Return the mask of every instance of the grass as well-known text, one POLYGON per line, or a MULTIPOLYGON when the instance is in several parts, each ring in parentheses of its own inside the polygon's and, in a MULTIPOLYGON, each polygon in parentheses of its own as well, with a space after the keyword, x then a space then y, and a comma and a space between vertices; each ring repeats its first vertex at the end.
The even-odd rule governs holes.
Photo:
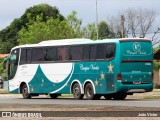
POLYGON ((160 92, 160 89, 155 89, 151 92, 160 92))
POLYGON ((62 95, 57 98, 73 98, 73 95, 71 94, 62 94, 62 95))
POLYGON ((152 93, 153 91, 153 95, 151 94, 152 95, 147 95, 142 98, 146 99, 160 99, 160 95, 158 95, 159 93, 157 92, 160 92, 160 89, 153 89, 152 93), (154 95, 154 93, 155 93, 155 94, 154 95), (158 93, 158 94, 157 95, 157 93, 158 93))
POLYGON ((160 99, 160 96, 148 95, 150 96, 145 96, 142 98, 147 99, 160 99))
POLYGON ((7 90, 1 89, 0 90, 0 94, 9 94, 9 92, 7 90))

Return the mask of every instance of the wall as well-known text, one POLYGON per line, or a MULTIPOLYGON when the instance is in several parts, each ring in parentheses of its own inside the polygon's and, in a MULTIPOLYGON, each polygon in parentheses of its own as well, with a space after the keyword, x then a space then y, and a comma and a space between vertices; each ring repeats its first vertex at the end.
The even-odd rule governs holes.
POLYGON ((156 88, 156 85, 160 84, 160 70, 158 71, 154 71, 154 85, 156 88))

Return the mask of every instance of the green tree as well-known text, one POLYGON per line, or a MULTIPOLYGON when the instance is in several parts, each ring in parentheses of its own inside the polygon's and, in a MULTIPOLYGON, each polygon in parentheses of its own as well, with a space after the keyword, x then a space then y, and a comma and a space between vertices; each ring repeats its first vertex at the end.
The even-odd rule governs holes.
POLYGON ((38 5, 28 8, 25 12, 20 18, 16 19, 7 27, 1 31, 0 32, 0 53, 9 53, 11 48, 18 45, 18 32, 22 29, 28 29, 28 24, 31 24, 35 22, 37 18, 35 17, 42 15, 43 15, 42 21, 46 21, 51 18, 56 19, 60 20, 58 21, 63 21, 65 18, 60 14, 59 10, 55 7, 50 6, 47 4, 42 4, 38 5))
POLYGON ((0 59, 0 75, 2 78, 2 80, 6 80, 7 76, 7 70, 4 70, 3 67, 3 60, 5 59, 1 58, 0 59))
POLYGON ((82 32, 84 38, 93 39, 91 40, 96 40, 97 38, 97 31, 95 23, 91 23, 89 24, 85 27, 83 27, 82 32))
POLYGON ((158 71, 160 68, 160 62, 155 60, 154 61, 154 70, 158 71))
POLYGON ((16 37, 17 37, 15 31, 14 33, 13 29, 10 28, 12 27, 8 27, 4 29, 0 32, 0 53, 9 53, 11 48, 15 46, 17 44, 16 37))
POLYGON ((76 11, 72 11, 67 17, 67 22, 72 28, 74 32, 74 36, 72 37, 77 38, 83 37, 82 36, 81 30, 82 20, 77 18, 77 12, 76 11))
POLYGON ((71 26, 68 25, 66 21, 61 21, 58 19, 49 18, 46 22, 44 21, 43 20, 43 15, 39 15, 36 17, 36 21, 35 21, 31 24, 27 24, 27 30, 24 26, 18 33, 18 40, 19 44, 29 44, 38 43, 44 40, 56 39, 73 38, 73 31, 71 27, 71 26))
POLYGON ((103 39, 108 38, 112 36, 112 32, 111 34, 110 29, 108 25, 105 21, 101 21, 98 26, 99 39, 103 39))
POLYGON ((47 21, 49 17, 52 17, 53 19, 57 19, 57 18, 61 21, 65 20, 64 19, 64 17, 60 14, 59 10, 55 7, 53 7, 47 4, 38 4, 40 5, 36 5, 27 9, 23 15, 21 17, 22 22, 23 26, 26 26, 26 23, 31 23, 31 21, 35 21, 37 18, 36 19, 37 15, 39 15, 43 14, 42 22, 43 21, 47 21))

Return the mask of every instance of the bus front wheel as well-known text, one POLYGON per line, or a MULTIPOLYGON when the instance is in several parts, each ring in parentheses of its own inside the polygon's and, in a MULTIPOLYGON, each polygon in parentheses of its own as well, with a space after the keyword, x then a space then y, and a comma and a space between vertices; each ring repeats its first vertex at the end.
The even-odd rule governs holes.
POLYGON ((72 92, 75 99, 83 99, 84 95, 85 94, 81 94, 81 90, 79 85, 80 84, 76 83, 73 85, 72 92))
POLYGON ((32 96, 28 93, 28 89, 26 84, 24 84, 22 88, 22 94, 23 98, 28 99, 32 98, 30 97, 32 96))

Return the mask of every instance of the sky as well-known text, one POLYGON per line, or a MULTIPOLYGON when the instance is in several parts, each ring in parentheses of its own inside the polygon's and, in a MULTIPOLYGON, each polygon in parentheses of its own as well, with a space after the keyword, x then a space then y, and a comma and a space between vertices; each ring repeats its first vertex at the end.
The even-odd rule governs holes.
MULTIPOLYGON (((26 9, 35 5, 41 4, 42 3, 46 3, 52 6, 56 6, 59 9, 60 13, 66 17, 74 10, 76 10, 78 14, 77 13, 78 18, 82 19, 82 23, 83 25, 87 25, 89 23, 96 22, 96 0, 0 0, 0 30, 1 30, 10 25, 11 22, 16 18, 20 18, 24 13, 26 9)), ((145 8, 154 10, 159 14, 157 17, 156 21, 156 25, 157 27, 160 20, 160 0, 97 0, 98 6, 98 21, 104 20, 106 21, 109 16, 115 16, 122 12, 123 11, 129 8, 140 8, 145 9, 145 8)), ((160 23, 159 26, 160 28, 160 23)))

